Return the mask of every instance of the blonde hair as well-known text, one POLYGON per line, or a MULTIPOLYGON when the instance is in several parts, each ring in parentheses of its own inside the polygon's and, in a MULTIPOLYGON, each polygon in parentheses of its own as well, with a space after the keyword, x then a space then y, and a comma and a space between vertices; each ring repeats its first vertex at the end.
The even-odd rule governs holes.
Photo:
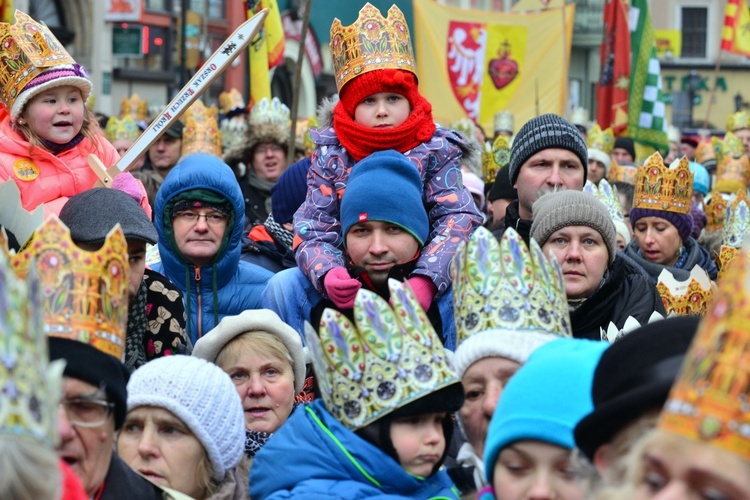
POLYGON ((212 466, 209 458, 204 447, 203 449, 203 453, 196 466, 195 471, 198 483, 201 487, 203 491, 203 498, 208 498, 214 495, 220 488, 220 484, 216 483, 212 478, 214 474, 214 470, 212 466))
POLYGON ((261 356, 275 358, 288 362, 293 377, 294 375, 294 363, 290 353, 284 344, 277 336, 267 332, 259 331, 250 331, 237 336, 225 345, 216 357, 215 364, 223 369, 241 357, 244 352, 252 352, 261 356))
POLYGON ((51 448, 42 444, 13 436, 3 436, 0 440, 0 498, 16 500, 57 499, 61 497, 61 479, 57 456, 51 448))

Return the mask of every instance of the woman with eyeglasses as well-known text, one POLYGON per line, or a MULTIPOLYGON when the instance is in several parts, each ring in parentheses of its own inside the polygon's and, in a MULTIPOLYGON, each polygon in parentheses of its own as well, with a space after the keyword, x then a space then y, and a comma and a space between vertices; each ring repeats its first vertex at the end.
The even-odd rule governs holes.
POLYGON ((244 424, 242 405, 230 377, 214 364, 198 358, 176 355, 151 361, 134 372, 128 384, 127 417, 117 440, 117 452, 128 465, 155 484, 188 495, 196 500, 248 498, 247 467, 238 467, 243 458, 244 424))

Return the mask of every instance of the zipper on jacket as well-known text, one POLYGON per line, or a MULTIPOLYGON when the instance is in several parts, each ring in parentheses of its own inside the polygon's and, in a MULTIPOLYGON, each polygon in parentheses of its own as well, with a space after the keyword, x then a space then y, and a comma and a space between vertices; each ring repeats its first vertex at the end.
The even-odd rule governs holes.
POLYGON ((197 338, 202 338, 202 301, 201 280, 201 276, 200 267, 196 266, 195 269, 195 276, 197 291, 197 309, 198 307, 197 316, 197 338))

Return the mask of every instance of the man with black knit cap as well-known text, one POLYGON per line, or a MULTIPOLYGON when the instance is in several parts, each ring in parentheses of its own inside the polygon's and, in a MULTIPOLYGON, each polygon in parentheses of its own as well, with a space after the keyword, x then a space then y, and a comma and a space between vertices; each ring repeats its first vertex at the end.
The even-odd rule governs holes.
MULTIPOLYGON (((546 114, 531 119, 523 126, 514 139, 510 154, 509 171, 511 183, 517 191, 518 200, 511 203, 506 209, 505 228, 513 227, 528 245, 532 220, 532 205, 542 195, 549 192, 567 189, 581 190, 586 181, 588 160, 588 149, 585 141, 578 130, 573 124, 561 117, 553 114, 546 114)), ((501 236, 503 229, 496 236, 501 236)))

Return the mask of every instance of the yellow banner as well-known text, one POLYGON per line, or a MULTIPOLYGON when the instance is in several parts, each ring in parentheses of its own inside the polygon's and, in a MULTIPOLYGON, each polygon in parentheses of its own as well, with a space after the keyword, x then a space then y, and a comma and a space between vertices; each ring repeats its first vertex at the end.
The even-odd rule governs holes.
POLYGON ((733 47, 735 52, 750 56, 750 9, 746 0, 741 0, 739 8, 739 15, 736 21, 735 28, 735 35, 733 47))
POLYGON ((534 11, 555 8, 561 8, 565 6, 565 0, 517 0, 519 1, 513 5, 512 10, 514 12, 534 11))
POLYGON ((654 30, 654 34, 657 53, 657 57, 660 59, 667 57, 673 58, 680 57, 681 53, 681 42, 682 34, 680 30, 654 30))
POLYGON ((284 33, 281 18, 276 0, 262 0, 254 4, 248 11, 248 19, 264 8, 268 8, 269 12, 264 22, 264 26, 250 45, 249 51, 250 91, 250 102, 248 107, 252 108, 255 103, 264 98, 271 99, 271 87, 270 68, 274 66, 283 60, 284 46, 284 33))
POLYGON ((415 29, 415 43, 420 91, 432 104, 434 117, 441 123, 448 123, 467 117, 479 123, 487 130, 492 130, 493 117, 500 110, 508 110, 514 115, 516 124, 522 124, 538 114, 549 113, 563 114, 567 97, 568 71, 575 5, 571 4, 562 9, 552 9, 531 14, 500 14, 487 11, 459 9, 440 5, 433 0, 413 0, 415 29))
POLYGON ((4 22, 10 24, 14 24, 14 13, 13 0, 0 0, 0 15, 1 17, 0 22, 4 22))

